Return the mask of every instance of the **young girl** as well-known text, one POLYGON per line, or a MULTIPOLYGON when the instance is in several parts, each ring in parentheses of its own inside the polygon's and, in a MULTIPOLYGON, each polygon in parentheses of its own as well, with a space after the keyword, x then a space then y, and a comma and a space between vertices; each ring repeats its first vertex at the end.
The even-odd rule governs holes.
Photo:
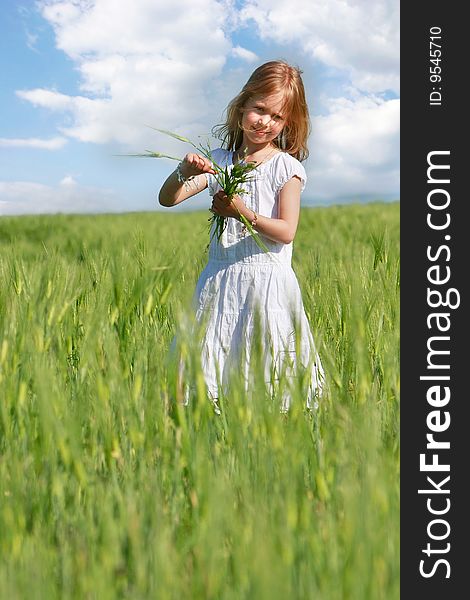
MULTIPOLYGON (((206 158, 194 153, 187 154, 176 170, 164 183, 159 194, 160 205, 172 207, 208 187, 212 202, 211 212, 226 217, 227 224, 220 240, 214 234, 209 249, 209 260, 198 280, 194 297, 197 322, 206 322, 201 359, 209 396, 217 403, 221 385, 225 391, 229 385, 231 368, 243 373, 249 390, 250 358, 257 319, 263 336, 265 379, 268 389, 275 391, 276 382, 285 377, 294 378, 299 368, 308 370, 307 406, 311 407, 321 391, 323 372, 304 309, 297 279, 291 266, 292 246, 299 220, 300 196, 306 181, 306 172, 301 163, 308 155, 306 143, 310 127, 309 114, 300 70, 282 61, 271 61, 257 68, 238 95, 228 105, 226 123, 218 128, 217 134, 223 141, 223 147, 212 152, 214 163, 231 168, 240 161, 257 163, 243 194, 228 198, 215 181, 212 163, 206 158), (263 251, 243 225, 240 215, 244 215, 270 252, 263 251)), ((287 409, 290 403, 289 393, 283 393, 282 408, 287 409)))

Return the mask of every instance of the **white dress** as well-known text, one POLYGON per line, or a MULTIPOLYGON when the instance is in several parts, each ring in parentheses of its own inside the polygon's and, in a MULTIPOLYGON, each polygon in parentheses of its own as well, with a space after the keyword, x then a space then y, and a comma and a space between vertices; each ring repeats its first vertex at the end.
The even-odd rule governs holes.
MULTIPOLYGON (((250 387, 250 360, 255 322, 259 323, 262 335, 265 382, 274 394, 280 379, 292 381, 303 370, 307 369, 308 388, 305 392, 306 405, 311 408, 322 391, 323 371, 305 312, 298 282, 291 265, 292 243, 284 244, 261 237, 269 252, 262 250, 249 233, 243 231, 242 224, 237 219, 229 218, 220 242, 214 235, 209 248, 209 259, 197 282, 193 300, 197 322, 206 322, 201 351, 202 366, 208 391, 212 398, 218 398, 220 385, 230 397, 230 372, 243 373, 247 392, 250 387)), ((242 196, 244 203, 259 215, 278 218, 279 193, 285 183, 295 176, 301 179, 303 191, 306 180, 306 172, 300 162, 287 153, 279 152, 252 172, 253 180, 243 185, 246 192, 242 196)), ((213 152, 214 161, 221 166, 232 166, 233 152, 219 149, 213 152)), ((213 175, 206 174, 211 198, 220 189, 213 175)), ((282 397, 283 408, 290 406, 289 393, 284 391, 282 397)))

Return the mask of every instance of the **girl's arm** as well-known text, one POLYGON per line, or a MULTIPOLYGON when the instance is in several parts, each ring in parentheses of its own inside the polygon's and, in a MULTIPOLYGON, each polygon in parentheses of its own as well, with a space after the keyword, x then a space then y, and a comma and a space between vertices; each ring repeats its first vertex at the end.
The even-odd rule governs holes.
POLYGON ((208 184, 204 173, 210 173, 215 174, 210 161, 204 157, 196 154, 191 153, 186 155, 181 164, 180 170, 184 178, 194 177, 186 183, 179 181, 176 170, 166 179, 161 188, 159 194, 159 203, 164 206, 171 207, 176 205, 193 196, 206 188, 208 184))
MULTIPOLYGON (((280 192, 278 218, 273 218, 257 215, 257 221, 254 229, 264 236, 274 241, 286 244, 292 242, 295 236, 299 220, 300 208, 301 181, 296 175, 285 184, 280 192)), ((254 212, 244 204, 239 196, 235 196, 230 204, 223 192, 218 192, 214 198, 212 209, 215 213, 230 217, 239 218, 239 212, 251 223, 254 218, 254 212)))

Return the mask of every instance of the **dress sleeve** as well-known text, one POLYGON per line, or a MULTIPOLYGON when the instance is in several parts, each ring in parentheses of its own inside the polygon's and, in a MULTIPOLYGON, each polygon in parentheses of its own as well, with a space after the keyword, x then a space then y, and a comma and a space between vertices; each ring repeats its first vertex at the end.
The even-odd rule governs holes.
POLYGON ((277 162, 274 177, 274 188, 277 194, 289 180, 296 176, 301 180, 301 193, 304 190, 307 179, 306 171, 302 164, 295 158, 287 154, 283 154, 277 162))

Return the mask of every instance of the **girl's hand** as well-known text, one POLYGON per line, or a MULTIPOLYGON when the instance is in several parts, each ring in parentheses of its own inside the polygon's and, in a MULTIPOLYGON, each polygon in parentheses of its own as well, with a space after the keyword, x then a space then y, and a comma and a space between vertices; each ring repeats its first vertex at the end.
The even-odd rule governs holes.
POLYGON ((215 174, 212 163, 208 159, 203 156, 193 153, 188 153, 184 158, 181 164, 181 171, 184 177, 189 177, 199 175, 205 173, 215 174))
POLYGON ((235 195, 231 201, 222 189, 213 196, 212 206, 210 210, 216 214, 225 217, 230 217, 238 219, 240 218, 240 213, 243 214, 247 210, 246 206, 238 195, 235 195))

